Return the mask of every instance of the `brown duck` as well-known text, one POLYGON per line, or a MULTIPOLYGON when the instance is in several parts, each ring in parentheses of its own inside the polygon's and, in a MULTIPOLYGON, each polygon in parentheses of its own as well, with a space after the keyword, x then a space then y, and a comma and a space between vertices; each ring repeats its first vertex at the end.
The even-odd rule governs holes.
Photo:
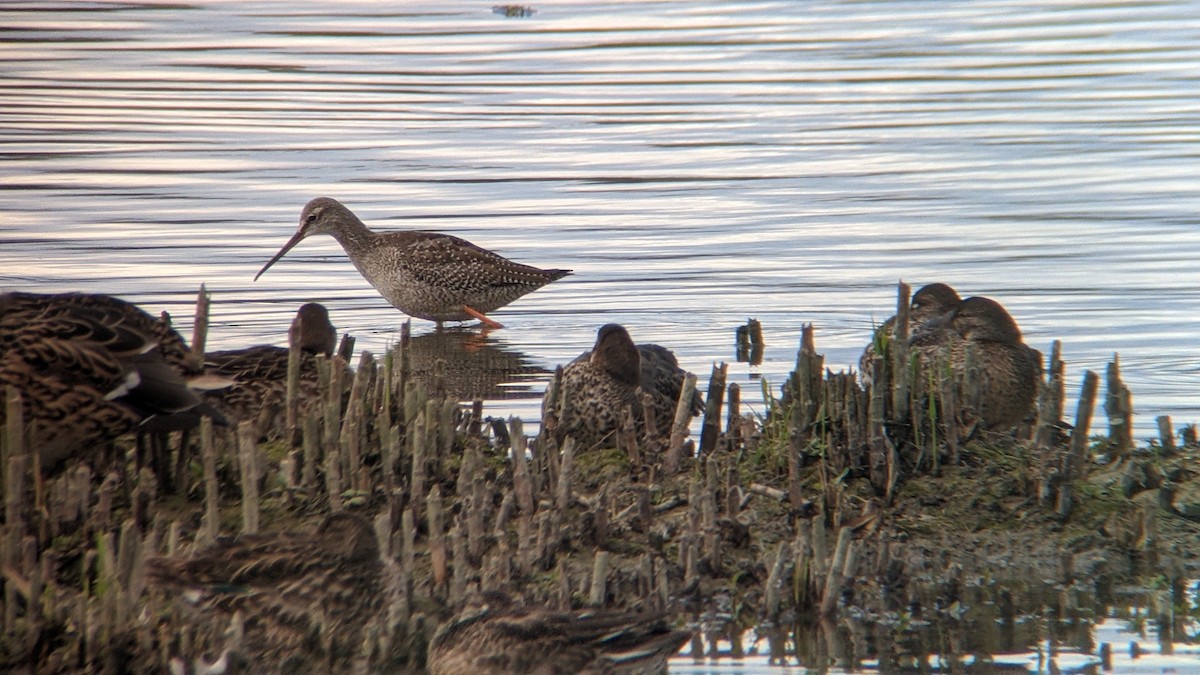
MULTIPOLYGON (((269 438, 277 437, 284 417, 289 349, 272 345, 258 345, 248 348, 208 352, 205 356, 206 374, 229 381, 230 386, 205 392, 205 400, 224 413, 232 421, 255 420, 261 433, 269 438)), ((336 331, 330 320, 328 310, 320 303, 307 303, 299 308, 293 322, 298 327, 300 355, 299 401, 302 414, 315 411, 319 407, 320 397, 316 355, 332 356, 336 342, 336 331)))
POLYGON ((911 342, 927 364, 947 364, 960 386, 960 402, 977 401, 976 409, 971 413, 977 426, 989 431, 1007 431, 1030 416, 1035 406, 1042 370, 1041 353, 1024 344, 1021 332, 1014 319, 998 302, 984 297, 970 297, 962 301, 940 317, 928 322, 912 336, 911 342), (978 392, 961 390, 972 357, 980 372, 978 392))
POLYGON ((691 632, 672 628, 661 614, 642 614, 611 610, 584 610, 557 612, 539 608, 515 608, 503 600, 493 600, 488 604, 466 610, 438 629, 429 646, 428 667, 431 675, 501 675, 640 674, 665 673, 667 660, 691 638, 691 632))
POLYGON ((252 673, 294 666, 299 658, 307 667, 340 670, 350 667, 361 654, 368 623, 379 620, 387 597, 388 580, 371 523, 358 515, 342 512, 327 516, 314 532, 270 532, 220 540, 189 558, 156 557, 147 560, 148 580, 157 588, 182 597, 200 610, 201 618, 227 618, 240 611, 244 621, 244 643, 232 648, 252 663, 252 673))
MULTIPOLYGON (((568 436, 574 437, 577 446, 583 449, 615 445, 613 435, 621 427, 626 409, 632 411, 636 425, 643 428, 646 413, 651 415, 660 440, 669 435, 686 372, 680 368, 674 354, 664 347, 653 344, 635 345, 626 329, 619 324, 608 324, 599 328, 595 346, 564 367, 559 390, 551 397, 543 396, 543 420, 552 415, 557 421, 556 439, 560 444, 568 436), (638 394, 639 389, 649 394, 651 407, 646 411, 638 394)), ((703 411, 703 401, 697 392, 690 403, 691 414, 697 415, 703 411)))
MULTIPOLYGON (((52 470, 71 457, 90 454, 124 434, 138 429, 152 431, 192 427, 205 414, 224 424, 224 418, 200 399, 187 385, 185 377, 199 371, 184 342, 165 319, 154 318, 133 304, 108 295, 76 293, 48 294, 13 292, 0 295, 0 390, 11 384, 24 395, 24 418, 43 469, 52 470)), ((0 408, 0 424, 6 412, 0 408)))
POLYGON ((477 319, 492 328, 501 328, 500 324, 485 315, 571 272, 563 269, 542 269, 518 263, 452 235, 422 231, 377 233, 372 231, 349 209, 334 199, 322 197, 311 201, 303 208, 297 232, 257 274, 256 279, 302 240, 312 235, 327 234, 335 238, 363 277, 392 305, 408 315, 437 322, 477 319))
MULTIPOLYGON (((955 307, 962 300, 954 289, 945 283, 932 283, 921 288, 911 297, 909 313, 909 335, 911 336, 927 323, 955 307)), ((870 341, 860 358, 859 365, 860 378, 865 385, 871 384, 872 363, 876 355, 880 353, 879 347, 888 345, 895 336, 894 325, 897 317, 891 316, 876 328, 870 341)))

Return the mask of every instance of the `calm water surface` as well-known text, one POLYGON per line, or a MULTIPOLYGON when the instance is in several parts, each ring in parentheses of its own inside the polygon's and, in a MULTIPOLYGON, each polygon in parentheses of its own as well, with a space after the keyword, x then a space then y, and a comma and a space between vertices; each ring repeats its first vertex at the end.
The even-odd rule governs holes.
MULTIPOLYGON (((767 348, 762 365, 730 364, 749 405, 761 409, 760 377, 777 389, 793 362, 801 324, 815 323, 819 348, 834 369, 855 365, 873 323, 892 313, 896 282, 942 282, 1002 300, 1040 350, 1062 338, 1073 393, 1085 368, 1101 370, 1117 351, 1137 406, 1139 436, 1151 435, 1155 415, 1171 413, 1179 424, 1198 419, 1200 300, 1200 189, 1200 2, 840 2, 553 2, 523 20, 495 15, 488 2, 289 2, 8 3, 0 13, 0 289, 108 291, 173 315, 186 333, 198 284, 213 291, 212 349, 284 341, 288 319, 302 301, 324 301, 337 326, 377 353, 396 340, 403 316, 377 297, 329 237, 306 241, 254 284, 251 277, 293 232, 301 206, 316 195, 336 196, 376 229, 433 229, 455 233, 524 263, 574 269, 576 273, 493 314, 509 327, 478 340, 427 338, 432 351, 453 360, 467 341, 510 369, 486 383, 489 414, 535 418, 547 371, 589 347, 601 323, 624 322, 637 340, 665 343, 705 378, 713 362, 734 361, 734 328, 752 316, 764 322, 767 348)), ((433 324, 416 321, 414 335, 429 335, 433 324)))

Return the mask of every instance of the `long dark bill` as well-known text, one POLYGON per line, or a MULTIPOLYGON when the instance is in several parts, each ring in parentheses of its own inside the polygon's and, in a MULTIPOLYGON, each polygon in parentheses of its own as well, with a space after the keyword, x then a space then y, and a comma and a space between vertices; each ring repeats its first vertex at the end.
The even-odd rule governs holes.
POLYGON ((304 234, 298 231, 260 270, 254 277, 255 282, 269 268, 304 238, 304 234))

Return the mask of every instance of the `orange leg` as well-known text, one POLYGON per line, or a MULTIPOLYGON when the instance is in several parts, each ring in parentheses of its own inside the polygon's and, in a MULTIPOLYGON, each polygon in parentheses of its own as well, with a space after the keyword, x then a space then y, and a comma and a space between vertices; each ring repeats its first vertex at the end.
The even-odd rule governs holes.
POLYGON ((463 344, 464 351, 469 354, 475 354, 488 347, 488 334, 490 329, 485 326, 477 333, 469 333, 463 344))
POLYGON ((480 321, 487 329, 499 329, 504 327, 503 325, 489 318, 482 313, 466 305, 463 305, 464 312, 480 321))

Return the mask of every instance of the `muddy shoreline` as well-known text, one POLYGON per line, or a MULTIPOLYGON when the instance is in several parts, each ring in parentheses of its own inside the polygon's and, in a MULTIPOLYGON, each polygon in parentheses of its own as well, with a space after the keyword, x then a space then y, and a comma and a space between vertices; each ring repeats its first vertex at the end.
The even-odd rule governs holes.
MULTIPOLYGON (((900 396, 892 373, 875 379, 888 387, 861 388, 855 374, 825 372, 810 327, 798 353, 796 369, 761 418, 738 411, 736 386, 710 378, 704 433, 673 452, 670 440, 623 438, 614 449, 557 448, 544 436, 526 440, 519 420, 484 420, 480 404, 461 406, 434 373, 424 382, 411 378, 403 341, 382 359, 361 356, 348 383, 326 374, 329 407, 278 439, 258 443, 253 428, 217 429, 204 441, 171 439, 178 472, 165 477, 133 462, 134 452, 108 463, 80 463, 53 477, 34 476, 22 441, 9 433, 5 444, 4 633, 0 663, 15 672, 138 672, 220 655, 223 631, 184 617, 174 598, 146 584, 143 563, 150 555, 184 555, 219 536, 247 531, 310 530, 330 511, 347 510, 373 519, 385 555, 397 564, 403 588, 379 623, 376 649, 359 665, 368 671, 420 671, 431 631, 479 591, 501 590, 520 602, 562 608, 597 606, 666 611, 697 632, 696 656, 723 640, 737 644, 751 626, 776 627, 781 657, 799 658, 808 627, 850 616, 927 617, 982 602, 980 589, 1036 584, 1106 600, 1128 587, 1158 584, 1179 593, 1200 565, 1200 503, 1194 468, 1200 447, 1190 426, 1176 436, 1166 419, 1159 441, 1136 448, 1122 425, 1120 367, 1110 367, 1103 393, 1110 429, 1089 425, 1088 395, 1071 421, 1062 413, 1061 362, 1051 362, 1037 419, 1017 434, 959 437, 945 419, 929 421, 897 402, 922 400, 917 377, 900 396)), ((898 665, 914 647, 892 644, 871 649, 898 665)), ((1026 610, 1010 602, 1013 618, 1026 610)))

